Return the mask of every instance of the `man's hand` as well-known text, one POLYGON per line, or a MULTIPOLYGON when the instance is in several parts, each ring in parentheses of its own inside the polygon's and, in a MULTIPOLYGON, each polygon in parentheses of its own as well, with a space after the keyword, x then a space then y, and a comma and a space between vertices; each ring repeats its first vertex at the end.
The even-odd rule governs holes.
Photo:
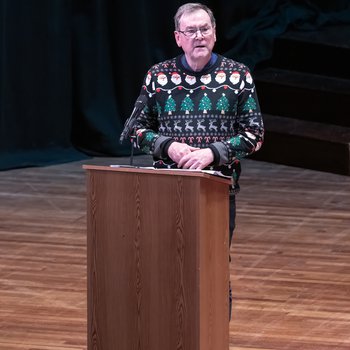
POLYGON ((210 148, 205 148, 203 149, 198 149, 186 154, 177 162, 179 168, 190 169, 199 169, 199 170, 203 169, 209 165, 214 161, 214 155, 210 148))
POLYGON ((199 150, 199 148, 192 147, 184 143, 174 142, 173 142, 168 149, 168 155, 175 163, 179 163, 180 160, 186 155, 190 154, 191 152, 199 150))

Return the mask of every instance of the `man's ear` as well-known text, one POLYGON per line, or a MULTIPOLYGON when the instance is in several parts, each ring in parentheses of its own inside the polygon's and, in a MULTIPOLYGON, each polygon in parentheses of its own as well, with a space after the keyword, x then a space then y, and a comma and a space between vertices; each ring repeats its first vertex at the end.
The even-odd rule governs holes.
POLYGON ((175 39, 176 42, 178 47, 181 47, 181 42, 180 33, 176 31, 174 31, 174 35, 175 39))

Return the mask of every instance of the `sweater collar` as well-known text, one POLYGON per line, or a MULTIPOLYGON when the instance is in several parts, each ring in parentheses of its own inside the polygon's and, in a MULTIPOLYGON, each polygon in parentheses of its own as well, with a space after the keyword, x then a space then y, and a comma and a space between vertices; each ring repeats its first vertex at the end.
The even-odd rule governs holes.
POLYGON ((213 53, 212 52, 209 62, 205 65, 201 71, 195 71, 191 68, 187 62, 186 58, 184 54, 181 57, 181 61, 182 65, 188 70, 197 73, 201 72, 210 68, 216 63, 218 57, 217 54, 213 53))

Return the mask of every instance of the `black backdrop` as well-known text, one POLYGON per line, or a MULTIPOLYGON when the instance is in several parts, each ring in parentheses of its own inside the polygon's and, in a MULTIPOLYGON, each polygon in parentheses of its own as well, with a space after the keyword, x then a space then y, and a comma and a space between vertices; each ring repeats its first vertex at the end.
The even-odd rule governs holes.
MULTIPOLYGON (((119 145, 119 137, 124 121, 130 113, 140 89, 140 83, 150 65, 180 53, 173 39, 173 16, 176 10, 185 1, 145 0, 131 0, 124 2, 112 0, 1 0, 0 15, 0 169, 50 164, 75 160, 94 155, 121 156, 129 154, 129 145, 119 145)), ((215 0, 203 2, 212 8, 217 19, 217 31, 218 37, 216 51, 243 62, 254 69, 255 64, 268 58, 272 51, 273 38, 291 28, 302 30, 316 30, 325 24, 349 22, 350 0, 289 1, 285 0, 248 0, 242 1, 215 0)))

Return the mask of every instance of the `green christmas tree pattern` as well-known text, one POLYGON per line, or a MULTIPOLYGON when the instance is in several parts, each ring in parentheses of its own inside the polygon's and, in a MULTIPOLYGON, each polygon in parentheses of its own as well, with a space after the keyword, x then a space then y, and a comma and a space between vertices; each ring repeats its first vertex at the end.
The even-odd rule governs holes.
POLYGON ((241 140, 239 136, 234 136, 236 137, 231 138, 228 142, 232 144, 234 146, 239 146, 241 144, 241 140))
POLYGON ((176 108, 176 103, 174 99, 173 99, 171 95, 170 94, 166 102, 164 110, 166 112, 168 112, 168 115, 171 115, 174 110, 175 112, 176 108))
POLYGON ((247 100, 244 105, 243 110, 246 112, 253 112, 256 108, 256 102, 254 98, 250 95, 249 96, 247 100))
POLYGON ((190 95, 186 95, 186 96, 182 102, 181 105, 181 110, 186 112, 185 113, 185 114, 189 114, 189 111, 193 111, 194 109, 194 104, 192 100, 189 96, 190 95))
POLYGON ((203 97, 200 101, 199 106, 199 110, 203 111, 203 113, 207 113, 207 111, 212 109, 212 105, 211 101, 207 95, 206 92, 203 97))
MULTIPOLYGON (((238 148, 241 144, 241 140, 242 141, 240 136, 236 136, 232 138, 227 142, 229 143, 233 145, 233 146, 238 148)), ((240 160, 246 156, 246 153, 240 150, 237 150, 235 154, 235 158, 239 160, 240 160)))
POLYGON ((147 133, 146 135, 146 139, 147 141, 151 141, 158 136, 156 134, 151 132, 152 133, 147 133))
POLYGON ((221 110, 221 114, 225 114, 229 109, 229 102, 227 98, 224 93, 223 93, 219 100, 218 101, 216 105, 217 110, 221 110))

